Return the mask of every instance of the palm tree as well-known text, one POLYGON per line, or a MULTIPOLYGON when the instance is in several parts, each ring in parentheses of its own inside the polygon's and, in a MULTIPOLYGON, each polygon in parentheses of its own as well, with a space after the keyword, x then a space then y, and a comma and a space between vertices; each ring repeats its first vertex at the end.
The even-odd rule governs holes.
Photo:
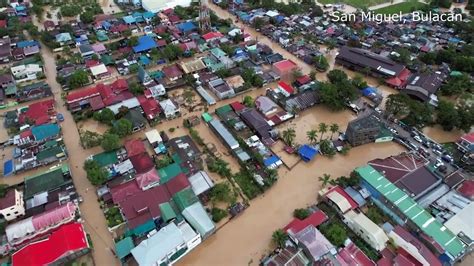
POLYGON ((310 143, 313 144, 317 141, 317 131, 313 129, 307 132, 307 137, 310 143))
POLYGON ((329 129, 331 133, 331 135, 330 139, 332 140, 333 136, 334 133, 338 132, 339 128, 338 124, 334 123, 330 125, 330 129, 329 129))
POLYGON ((322 183, 322 186, 323 188, 327 186, 327 184, 331 182, 331 177, 330 175, 325 173, 322 177, 320 177, 322 176, 318 177, 319 181, 323 182, 322 183))
POLYGON ((288 235, 281 229, 277 229, 279 230, 274 231, 272 235, 272 239, 275 244, 280 248, 283 248, 287 239, 288 239, 288 235))
POLYGON ((327 132, 328 128, 327 124, 326 124, 323 122, 319 124, 319 132, 321 133, 320 138, 320 142, 322 139, 324 134, 327 132))
POLYGON ((284 130, 282 134, 283 139, 286 144, 290 146, 294 145, 293 144, 294 139, 296 136, 296 134, 295 129, 291 128, 287 128, 289 129, 284 130))

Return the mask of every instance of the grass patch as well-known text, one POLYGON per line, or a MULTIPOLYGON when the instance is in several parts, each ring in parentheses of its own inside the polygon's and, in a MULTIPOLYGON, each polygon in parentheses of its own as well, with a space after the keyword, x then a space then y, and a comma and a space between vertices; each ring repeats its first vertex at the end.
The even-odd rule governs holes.
POLYGON ((404 14, 412 12, 416 10, 420 10, 426 8, 427 6, 426 4, 415 1, 410 1, 408 2, 404 2, 396 4, 382 8, 374 10, 375 13, 380 14, 396 14, 400 13, 404 14))
POLYGON ((361 8, 368 7, 384 3, 389 2, 388 0, 341 0, 343 1, 337 0, 319 0, 318 2, 322 4, 329 4, 344 3, 348 5, 350 5, 357 8, 361 8))
POLYGON ((248 199, 252 199, 262 193, 262 189, 256 183, 253 178, 253 177, 250 172, 243 170, 234 175, 234 179, 248 199))

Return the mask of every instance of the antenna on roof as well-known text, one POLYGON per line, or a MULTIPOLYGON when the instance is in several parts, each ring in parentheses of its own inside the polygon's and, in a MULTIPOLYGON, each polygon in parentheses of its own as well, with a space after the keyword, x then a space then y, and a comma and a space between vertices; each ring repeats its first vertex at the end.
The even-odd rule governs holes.
POLYGON ((206 33, 210 31, 211 31, 211 22, 209 10, 206 4, 206 0, 199 0, 200 4, 199 17, 199 26, 202 33, 206 33))

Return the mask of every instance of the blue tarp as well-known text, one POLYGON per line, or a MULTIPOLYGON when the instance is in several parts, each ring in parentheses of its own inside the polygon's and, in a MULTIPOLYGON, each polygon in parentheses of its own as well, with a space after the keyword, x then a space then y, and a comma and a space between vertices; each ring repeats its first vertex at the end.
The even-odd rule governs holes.
POLYGON ((4 176, 9 176, 13 171, 13 160, 9 160, 4 163, 3 177, 4 176))
POLYGON ((277 15, 275 18, 275 19, 278 24, 282 22, 285 18, 285 17, 281 15, 277 15))
POLYGON ((265 167, 268 167, 274 164, 280 160, 276 155, 274 155, 264 160, 264 163, 265 167))
POLYGON ((147 20, 151 19, 156 15, 152 12, 148 11, 143 13, 143 18, 147 20))
POLYGON ((138 45, 133 47, 134 52, 137 53, 147 51, 153 48, 156 48, 157 46, 157 45, 154 39, 149 36, 145 35, 138 38, 138 45))
POLYGON ((372 87, 368 87, 362 90, 362 92, 363 96, 367 96, 371 94, 377 93, 377 89, 372 87))
POLYGON ((188 32, 196 29, 197 28, 195 24, 194 23, 189 21, 190 22, 186 22, 178 24, 177 27, 181 32, 188 32))
POLYGON ((312 160, 316 155, 318 151, 314 148, 310 146, 305 144, 299 148, 298 153, 303 160, 303 161, 308 162, 312 160))

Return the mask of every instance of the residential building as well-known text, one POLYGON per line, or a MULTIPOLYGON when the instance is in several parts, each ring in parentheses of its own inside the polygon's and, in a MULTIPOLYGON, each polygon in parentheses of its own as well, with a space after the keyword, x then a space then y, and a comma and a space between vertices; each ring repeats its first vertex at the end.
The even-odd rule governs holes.
POLYGON ((462 136, 456 143, 458 150, 460 150, 463 154, 467 154, 474 153, 474 132, 472 132, 462 136))
POLYGON ((47 97, 54 95, 53 94, 49 85, 45 82, 37 82, 35 83, 29 84, 25 86, 17 87, 16 90, 16 94, 15 96, 18 102, 25 102, 39 99, 47 97))
POLYGON ((277 87, 280 93, 284 95, 286 97, 290 97, 295 92, 293 87, 287 83, 283 81, 279 81, 281 82, 278 82, 278 87, 277 87))
POLYGON ((106 78, 110 76, 111 74, 105 64, 99 64, 97 65, 91 66, 89 69, 93 77, 98 80, 106 78))
POLYGON ((345 245, 345 247, 340 249, 337 254, 336 257, 337 261, 342 265, 366 266, 373 266, 378 265, 373 261, 361 250, 352 242, 348 243, 350 244, 345 245))
POLYGON ((384 174, 385 178, 407 193, 412 198, 417 201, 437 188, 442 182, 442 177, 429 168, 429 162, 424 158, 415 153, 404 153, 397 155, 388 157, 384 159, 375 159, 367 163, 378 171, 384 174))
POLYGON ((15 189, 8 190, 3 198, 0 198, 0 214, 6 221, 10 221, 14 220, 19 217, 25 215, 25 210, 23 198, 23 192, 19 191, 15 189))
POLYGON ((424 237, 420 237, 425 243, 429 247, 440 251, 440 259, 445 262, 455 262, 464 255, 466 246, 452 231, 448 229, 404 192, 393 184, 380 173, 371 166, 366 166, 355 168, 361 179, 361 186, 368 190, 370 193, 372 201, 379 206, 387 206, 382 208, 384 211, 402 225, 404 223, 414 230, 418 230, 424 237), (442 247, 439 250, 438 246, 442 247))
POLYGON ((328 216, 322 211, 318 210, 314 212, 311 215, 306 218, 302 220, 295 218, 288 224, 283 228, 284 231, 288 233, 293 235, 298 233, 309 226, 313 226, 316 227, 320 225, 328 220, 328 216))
POLYGON ((220 139, 225 143, 227 148, 231 150, 234 150, 239 148, 240 146, 236 139, 234 137, 222 123, 222 122, 216 119, 214 119, 209 122, 209 124, 211 128, 220 139))
POLYGON ((336 63, 344 66, 350 69, 367 72, 373 76, 386 79, 386 83, 394 87, 401 88, 405 86, 411 74, 409 70, 402 65, 388 58, 363 49, 344 46, 339 49, 339 53, 336 57, 336 63))
POLYGON ((187 135, 179 137, 170 139, 167 144, 168 147, 171 154, 176 154, 181 159, 181 163, 180 163, 183 168, 187 168, 193 171, 189 174, 191 174, 197 171, 202 170, 202 161, 201 156, 202 154, 197 146, 190 136, 187 135))
POLYGON ((11 47, 10 38, 7 36, 0 39, 0 61, 4 63, 9 62, 12 55, 12 51, 11 47))
POLYGON ((172 100, 171 99, 167 99, 159 102, 159 104, 164 114, 167 119, 175 118, 175 117, 179 116, 180 112, 180 108, 178 104, 172 100))
POLYGON ((336 210, 342 214, 343 214, 349 211, 354 210, 359 207, 357 203, 348 193, 339 186, 336 186, 332 187, 327 188, 329 189, 324 189, 319 192, 320 195, 322 195, 329 205, 333 206, 336 210))
POLYGON ((297 64, 290 60, 286 59, 285 59, 272 64, 272 71, 276 73, 280 78, 281 80, 288 81, 292 81, 294 77, 294 73, 300 69, 297 64))
POLYGON ((88 44, 83 44, 78 47, 80 53, 83 58, 91 58, 95 53, 92 47, 92 45, 88 44))
POLYGON ((205 171, 199 171, 188 178, 191 185, 191 187, 195 195, 198 196, 202 195, 206 195, 209 190, 213 187, 214 187, 214 182, 205 171))
POLYGON ((219 62, 223 64, 224 68, 230 69, 234 67, 235 66, 235 62, 229 57, 228 56, 224 51, 217 47, 210 49, 210 51, 211 55, 219 62))
POLYGON ((213 80, 208 83, 209 87, 216 96, 220 99, 224 99, 233 97, 235 94, 235 92, 223 79, 219 78, 213 80))
POLYGON ((278 110, 278 105, 271 100, 271 99, 266 96, 260 96, 256 98, 255 103, 256 107, 261 113, 267 117, 268 117, 277 112, 278 110))
POLYGON ((55 36, 56 40, 57 43, 61 46, 68 45, 72 43, 72 38, 70 33, 66 32, 67 33, 60 33, 55 36))
POLYGON ((320 261, 325 258, 325 256, 337 253, 336 249, 317 228, 311 225, 309 225, 304 229, 294 235, 290 235, 297 245, 302 248, 306 255, 312 262, 316 262, 320 261))
POLYGON ((182 69, 185 74, 190 74, 198 72, 206 68, 206 66, 201 59, 202 58, 195 58, 195 59, 187 61, 183 61, 180 63, 179 64, 181 69, 182 69))
POLYGON ((182 212, 183 216, 186 220, 200 235, 203 240, 207 238, 214 233, 216 229, 215 225, 202 205, 198 200, 196 202, 185 208, 182 212))
POLYGON ((57 207, 9 225, 6 227, 5 232, 9 244, 13 246, 17 246, 25 243, 54 230, 55 230, 62 225, 72 222, 76 218, 77 205, 71 202, 65 204, 57 207))
POLYGON ((458 212, 447 221, 443 224, 455 234, 461 238, 464 242, 470 246, 474 245, 474 219, 472 219, 472 215, 474 212, 474 202, 471 201, 468 205, 458 212))
POLYGON ((183 77, 183 73, 178 66, 179 65, 174 64, 174 65, 164 67, 162 70, 162 71, 165 75, 170 81, 175 81, 183 77))
POLYGON ((228 77, 224 79, 225 81, 229 86, 229 87, 235 91, 240 91, 243 89, 245 82, 241 76, 239 75, 233 75, 235 76, 228 77))
POLYGON ((84 227, 81 223, 73 223, 63 225, 46 238, 29 244, 12 254, 12 263, 15 265, 54 265, 65 264, 70 261, 82 256, 90 251, 90 247, 84 227))
POLYGON ((349 143, 353 146, 357 146, 372 142, 374 142, 380 133, 380 124, 378 120, 371 114, 367 115, 363 115, 349 122, 346 130, 345 134, 349 143))
POLYGON ((440 72, 434 73, 424 73, 413 75, 410 77, 405 88, 401 91, 420 101, 430 103, 431 105, 438 106, 438 98, 436 94, 438 90, 441 86, 443 82, 448 76, 440 72))
POLYGON ((15 66, 10 68, 12 74, 16 80, 17 83, 38 79, 39 74, 43 74, 43 70, 41 66, 37 64, 27 64, 25 65, 21 65, 15 66))
POLYGON ((241 118, 261 139, 264 144, 271 144, 274 142, 272 138, 272 128, 267 121, 263 115, 254 108, 250 108, 245 110, 240 113, 241 118))
POLYGON ((271 256, 265 259, 262 263, 263 266, 279 266, 300 265, 310 265, 310 261, 304 253, 303 249, 296 247, 291 246, 287 246, 271 256))
POLYGON ((414 258, 421 264, 425 266, 440 266, 442 265, 438 258, 419 240, 413 235, 402 227, 397 224, 388 234, 389 237, 397 247, 402 249, 409 254, 414 258))
POLYGON ((343 222, 354 232, 362 238, 373 248, 378 251, 380 251, 386 247, 386 243, 389 239, 383 230, 376 224, 361 212, 357 212, 353 210, 350 210, 344 214, 343 218, 343 222))
POLYGON ((170 265, 177 261, 185 255, 195 247, 201 243, 201 237, 185 222, 183 222, 177 226, 175 223, 170 223, 162 228, 156 233, 141 242, 141 243, 131 250, 133 256, 139 265, 147 266, 150 265, 170 265))

